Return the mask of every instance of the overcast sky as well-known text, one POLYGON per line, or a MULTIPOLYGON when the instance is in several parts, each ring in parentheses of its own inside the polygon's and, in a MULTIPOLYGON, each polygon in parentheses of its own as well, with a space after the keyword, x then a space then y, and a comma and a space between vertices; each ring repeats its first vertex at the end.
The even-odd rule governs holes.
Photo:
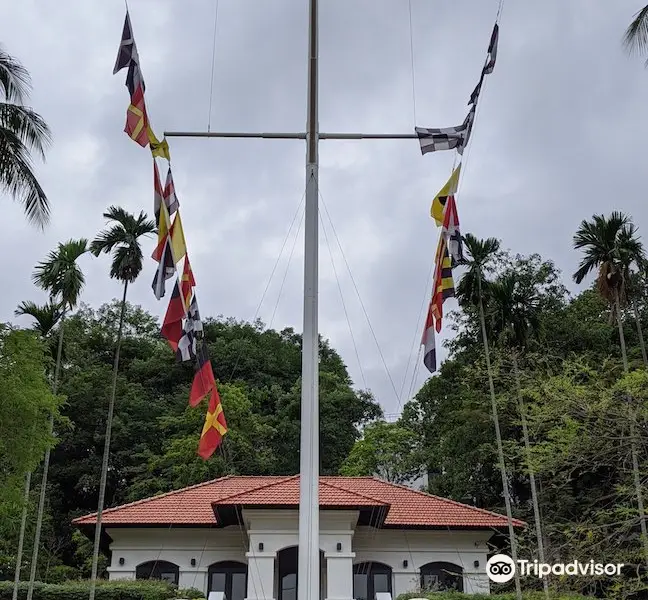
MULTIPOLYGON (((538 252, 571 275, 579 258, 571 248, 571 237, 582 219, 617 208, 631 214, 642 232, 648 212, 646 159, 648 75, 641 60, 624 55, 621 35, 642 1, 517 0, 504 3, 497 66, 485 83, 457 200, 462 231, 501 238, 505 247, 524 254, 538 252)), ((27 224, 20 207, 2 195, 5 223, 0 241, 8 284, 0 298, 0 320, 12 320, 15 307, 21 300, 46 300, 29 280, 34 266, 60 241, 83 236, 91 238, 103 227, 102 211, 112 203, 133 211, 152 211, 151 155, 122 133, 128 100, 124 72, 111 75, 126 11, 122 0, 2 1, 2 43, 33 75, 32 105, 50 124, 55 139, 46 164, 36 170, 51 201, 54 218, 44 234, 27 224)), ((425 289, 439 233, 429 215, 430 200, 450 175, 453 152, 421 155, 417 140, 385 141, 323 141, 320 146, 320 189, 388 368, 384 364, 325 213, 323 217, 359 357, 355 353, 325 235, 320 234, 320 332, 340 351, 357 386, 370 388, 388 413, 397 413, 428 375, 421 364, 413 378, 429 289, 425 289)), ((154 131, 208 129, 214 19, 218 2, 211 129, 237 131, 303 131, 306 117, 307 0, 130 0, 130 13, 147 88, 146 100, 154 131)), ((460 124, 481 69, 497 9, 497 0, 413 0, 414 95, 407 0, 320 0, 320 131, 411 133, 414 126, 445 127, 460 124)), ((299 140, 172 139, 170 143, 177 190, 202 316, 224 315, 246 320, 252 319, 304 191, 304 143, 299 140)), ((281 296, 277 301, 299 221, 298 217, 258 316, 274 328, 302 327, 303 227, 299 234, 281 296)), ((109 257, 81 259, 88 283, 82 300, 95 307, 120 294, 120 284, 108 278, 109 257)), ((150 288, 156 262, 147 258, 143 273, 129 292, 130 300, 163 317, 167 301, 156 301, 150 288)), ((144 243, 147 257, 153 249, 153 240, 144 243)))

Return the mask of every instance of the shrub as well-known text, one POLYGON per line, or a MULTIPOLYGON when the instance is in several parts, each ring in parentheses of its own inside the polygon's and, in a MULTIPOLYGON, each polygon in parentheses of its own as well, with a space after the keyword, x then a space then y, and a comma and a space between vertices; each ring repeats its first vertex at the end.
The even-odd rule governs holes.
MULTIPOLYGON (((466 594, 458 592, 449 592, 409 592, 399 595, 395 600, 409 600, 413 598, 425 598, 429 600, 516 600, 516 593, 493 594, 489 595, 479 594, 466 594)), ((576 594, 561 594, 551 593, 552 600, 587 600, 588 597, 576 594)), ((523 592, 523 600, 545 600, 544 592, 523 592)))
POLYGON ((176 597, 179 598, 191 600, 200 600, 205 599, 205 593, 195 588, 190 588, 186 589, 179 589, 176 594, 176 597))
MULTIPOLYGON (((166 582, 153 580, 127 581, 112 581, 98 580, 95 595, 96 600, 170 600, 177 597, 176 587, 166 582)), ((48 584, 37 581, 34 587, 33 600, 87 600, 89 593, 90 582, 86 579, 81 581, 70 581, 58 584, 48 584)), ((0 600, 12 600, 13 582, 0 582, 0 600)), ((26 600, 28 584, 23 581, 19 586, 18 600, 26 600)))

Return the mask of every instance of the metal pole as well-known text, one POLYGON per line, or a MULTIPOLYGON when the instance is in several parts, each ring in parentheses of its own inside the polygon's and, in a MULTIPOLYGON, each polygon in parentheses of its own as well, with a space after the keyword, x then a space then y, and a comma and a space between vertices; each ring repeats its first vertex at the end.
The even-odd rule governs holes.
MULTIPOLYGON (((280 139, 301 139, 306 140, 309 133, 295 132, 276 133, 272 132, 201 132, 179 131, 164 131, 164 137, 188 137, 211 138, 235 138, 280 139)), ((396 133, 392 134, 388 133, 318 133, 318 140, 358 140, 373 139, 377 140, 418 139, 418 135, 409 133, 396 133)))
POLYGON ((319 388, 318 373, 319 369, 318 308, 318 9, 317 0, 310 0, 309 13, 309 43, 307 117, 306 187, 304 232, 305 240, 303 338, 302 345, 301 433, 300 440, 300 489, 298 565, 298 600, 320 600, 319 507, 319 388))

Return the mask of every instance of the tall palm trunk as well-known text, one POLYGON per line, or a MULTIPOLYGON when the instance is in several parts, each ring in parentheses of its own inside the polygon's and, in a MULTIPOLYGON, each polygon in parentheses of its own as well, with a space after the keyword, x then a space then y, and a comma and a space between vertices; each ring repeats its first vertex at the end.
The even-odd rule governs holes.
MULTIPOLYGON (((27 600, 32 600, 36 575, 40 539, 45 502, 47 481, 51 451, 48 446, 45 453, 37 517, 31 565, 30 576, 27 595, 27 600)), ((62 355, 66 311, 64 309, 61 319, 56 362, 52 392, 55 397, 58 389, 60 370, 62 355)), ((49 421, 49 435, 53 435, 54 423, 54 415, 52 411, 49 421)))
POLYGON ((488 375, 492 409, 492 414, 495 426, 499 465, 501 474, 511 548, 511 557, 515 566, 515 572, 514 576, 517 600, 522 600, 522 594, 519 574, 518 570, 517 547, 512 514, 511 503, 506 472, 504 454, 499 422, 489 351, 488 339, 486 330, 485 319, 482 297, 481 272, 478 275, 479 311, 484 349, 488 375))
POLYGON ((120 350, 125 312, 128 282, 125 280, 121 306, 113 368, 112 386, 107 419, 105 437, 99 493, 97 516, 95 530, 94 543, 89 600, 94 600, 95 595, 98 564, 98 560, 101 532, 102 515, 104 504, 110 448, 111 433, 116 393, 117 378, 119 365, 120 350))
MULTIPOLYGON (((526 411, 521 390, 520 375, 518 365, 517 356, 514 350, 512 356, 519 408, 521 419, 526 458, 529 475, 533 507, 539 559, 540 563, 545 563, 544 545, 543 540, 537 488, 535 476, 531 461, 531 451, 526 416, 526 411)), ((549 596, 548 578, 544 577, 542 579, 545 596, 548 600, 549 596)))
MULTIPOLYGON (((644 561, 648 567, 648 533, 644 506, 640 472, 639 468, 636 435, 636 412, 629 406, 630 438, 633 476, 637 499, 637 504, 640 521, 640 526, 644 555, 644 561)), ((619 294, 617 288, 615 288, 615 298, 617 322, 622 353, 624 372, 627 374, 629 370, 625 344, 619 294)))
POLYGON ((31 480, 31 472, 27 472, 25 479, 25 483, 23 507, 20 532, 16 560, 14 584, 12 596, 12 600, 17 600, 18 594, 18 587, 20 580, 20 575, 23 549, 29 503, 30 488, 31 480))
POLYGON ((638 332, 639 340, 644 366, 648 367, 648 356, 646 352, 646 348, 642 330, 641 322, 639 312, 637 306, 636 301, 633 297, 632 303, 634 316, 638 332))

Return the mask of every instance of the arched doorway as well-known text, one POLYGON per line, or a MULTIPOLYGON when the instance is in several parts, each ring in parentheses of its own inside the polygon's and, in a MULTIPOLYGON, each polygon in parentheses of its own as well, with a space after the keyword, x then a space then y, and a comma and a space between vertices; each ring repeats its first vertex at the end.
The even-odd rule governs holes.
MULTIPOLYGON (((280 550, 277 554, 277 600, 297 600, 298 578, 298 546, 292 546, 280 550)), ((324 599, 326 590, 325 581, 326 574, 325 565, 324 552, 320 550, 320 600, 324 599)))
POLYGON ((463 570, 461 566, 447 562, 433 562, 423 565, 420 570, 421 576, 421 589, 428 591, 450 591, 452 590, 462 592, 464 591, 463 580, 463 570))
POLYGON ((247 564, 234 561, 223 561, 211 564, 208 569, 208 593, 212 591, 219 591, 224 592, 227 600, 244 600, 247 594, 247 564))
POLYGON ((356 600, 374 600, 377 592, 387 592, 392 593, 392 571, 391 567, 385 564, 377 562, 365 562, 355 564, 353 570, 353 598, 356 600))
POLYGON ((140 564, 136 568, 136 579, 158 579, 167 581, 178 586, 179 580, 179 566, 173 563, 166 561, 149 561, 140 564))

